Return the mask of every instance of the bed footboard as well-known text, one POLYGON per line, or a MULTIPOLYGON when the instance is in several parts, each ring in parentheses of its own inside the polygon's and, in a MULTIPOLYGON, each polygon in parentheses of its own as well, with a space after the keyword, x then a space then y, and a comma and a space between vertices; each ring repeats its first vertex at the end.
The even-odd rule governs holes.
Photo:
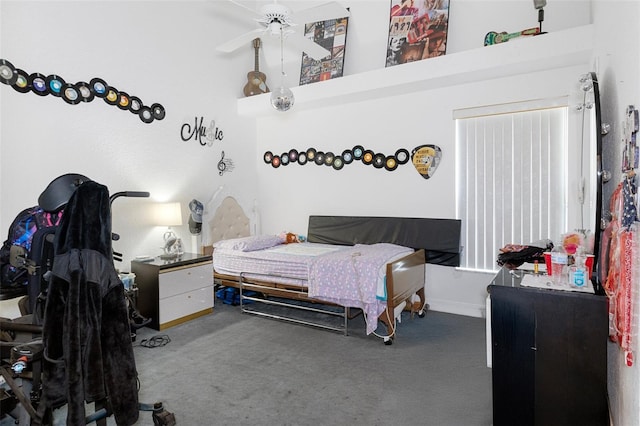
POLYGON ((413 304, 411 298, 416 293, 420 299, 418 313, 418 317, 424 317, 424 311, 427 306, 424 288, 425 284, 425 255, 424 250, 418 250, 412 254, 404 257, 394 262, 387 264, 387 269, 386 273, 387 279, 386 283, 387 287, 387 306, 384 312, 380 316, 380 320, 387 326, 388 335, 384 338, 385 344, 391 344, 395 335, 395 319, 398 315, 398 313, 408 305, 413 314, 414 310, 413 304))

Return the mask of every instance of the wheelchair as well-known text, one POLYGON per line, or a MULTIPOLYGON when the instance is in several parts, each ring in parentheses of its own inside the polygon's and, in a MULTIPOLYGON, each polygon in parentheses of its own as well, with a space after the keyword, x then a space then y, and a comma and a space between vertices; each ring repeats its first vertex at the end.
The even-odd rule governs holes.
MULTIPOLYGON (((40 229, 34 234, 29 253, 20 246, 11 246, 11 265, 28 275, 27 285, 17 293, 15 288, 9 289, 9 297, 21 297, 18 303, 21 316, 14 319, 0 318, 0 420, 9 416, 17 425, 52 426, 57 411, 71 401, 50 403, 46 398, 45 392, 47 381, 55 378, 46 374, 48 360, 46 356, 47 328, 44 324, 47 319, 45 314, 49 288, 56 254, 60 225, 40 229)), ((79 174, 65 174, 52 181, 38 199, 39 205, 47 211, 59 211, 65 208, 77 189, 91 180, 79 174)), ((100 426, 106 426, 108 417, 114 415, 113 402, 114 396, 106 392, 106 397, 84 402, 94 405, 94 410, 76 423, 81 424, 95 423, 100 426)), ((151 412, 154 426, 172 426, 176 424, 175 415, 165 409, 162 402, 144 403, 137 401, 137 393, 140 385, 135 372, 137 411, 142 412, 151 412)), ((128 329, 131 334, 129 342, 135 339, 135 330, 150 322, 138 313, 129 297, 122 290, 128 312, 128 329)), ((148 197, 150 193, 128 191, 115 193, 108 198, 109 211, 114 200, 119 197, 148 197)), ((113 251, 109 242, 108 247, 110 261, 122 261, 122 254, 113 251)), ((109 215, 109 229, 102 231, 110 233, 110 240, 117 240, 119 236, 111 232, 109 215)), ((114 294, 120 296, 120 290, 114 294)))

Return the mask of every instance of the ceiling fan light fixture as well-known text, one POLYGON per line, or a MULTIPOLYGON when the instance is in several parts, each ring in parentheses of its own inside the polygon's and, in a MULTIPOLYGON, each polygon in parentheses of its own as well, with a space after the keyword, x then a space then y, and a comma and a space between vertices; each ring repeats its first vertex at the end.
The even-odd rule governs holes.
POLYGON ((273 4, 268 4, 262 7, 260 11, 261 15, 263 16, 262 21, 268 24, 275 22, 277 22, 286 26, 290 23, 290 19, 291 13, 288 7, 275 3, 273 4))
POLYGON ((272 36, 280 36, 282 32, 283 28, 282 24, 281 24, 277 22, 272 22, 268 24, 268 30, 272 36))
POLYGON ((283 86, 275 89, 271 92, 270 100, 272 105, 277 111, 284 112, 288 111, 293 105, 295 100, 293 93, 289 88, 283 86))

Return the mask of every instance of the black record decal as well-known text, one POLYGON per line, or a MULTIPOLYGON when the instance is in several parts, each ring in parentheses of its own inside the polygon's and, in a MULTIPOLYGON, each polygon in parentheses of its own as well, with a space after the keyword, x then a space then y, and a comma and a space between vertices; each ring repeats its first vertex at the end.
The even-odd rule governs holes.
POLYGON ((12 87, 17 91, 21 93, 26 93, 31 90, 29 82, 29 75, 24 71, 20 69, 16 69, 15 72, 17 77, 15 83, 12 84, 12 87))
POLYGON ((325 165, 330 166, 332 166, 333 162, 334 162, 335 156, 332 152, 327 152, 325 155, 324 161, 325 165))
POLYGON ((110 86, 107 86, 106 91, 104 98, 104 101, 110 105, 116 105, 118 102, 119 97, 118 92, 118 90, 110 86))
POLYGON ((87 83, 82 81, 77 83, 76 83, 75 87, 77 88, 80 94, 81 100, 84 102, 91 102, 94 98, 95 96, 91 89, 90 85, 87 83))
POLYGON ((307 156, 306 152, 302 152, 298 154, 298 158, 297 160, 299 165, 305 165, 307 162, 307 156))
POLYGON ((61 97, 68 103, 74 105, 80 103, 82 100, 79 90, 75 86, 71 84, 65 83, 61 89, 61 97))
POLYGON ((354 159, 353 154, 351 150, 346 150, 342 152, 342 159, 345 164, 350 164, 353 160, 354 159))
POLYGON ((391 171, 395 170, 399 164, 395 156, 387 156, 385 160, 384 166, 386 170, 391 171))
POLYGON ((268 164, 270 164, 273 158, 273 155, 271 151, 266 151, 263 157, 264 162, 268 164))
POLYGON ((140 109, 144 106, 142 102, 138 97, 132 96, 129 103, 129 111, 135 114, 139 114, 140 109))
POLYGON ((314 148, 309 148, 306 152, 306 156, 308 161, 315 161, 316 151, 314 148))
POLYGON ((339 156, 336 156, 333 161, 332 167, 336 170, 339 170, 343 168, 344 164, 343 158, 339 156))
POLYGON ((50 92, 53 96, 60 97, 62 96, 62 88, 65 84, 64 79, 54 74, 47 76, 46 80, 47 86, 50 92))
POLYGON ((280 159, 281 157, 281 162, 283 166, 287 166, 289 163, 289 157, 288 153, 282 153, 280 159))
POLYGON ((165 116, 165 111, 164 107, 160 104, 159 103, 155 103, 151 105, 151 109, 156 120, 162 120, 165 116))
POLYGON ((143 122, 148 124, 154 121, 154 117, 150 108, 145 106, 143 106, 140 110, 138 115, 143 122))
POLYGON ((46 81, 46 77, 39 73, 34 73, 29 76, 29 84, 32 88, 32 92, 40 96, 47 96, 50 92, 46 81))
POLYGON ((325 156, 324 152, 320 151, 319 151, 315 153, 315 155, 314 160, 317 165, 323 165, 325 161, 325 156))
POLYGON ((117 95, 117 102, 116 104, 119 109, 124 110, 128 110, 130 105, 130 96, 125 92, 119 92, 117 95))
POLYGON ((272 158, 272 162, 271 163, 272 167, 277 168, 280 166, 281 162, 281 161, 280 157, 276 155, 272 158))
POLYGON ((373 158, 373 163, 372 163, 375 168, 380 168, 384 167, 385 161, 385 155, 380 153, 376 153, 373 158))
POLYGON ((373 151, 369 150, 365 150, 363 154, 362 155, 362 162, 367 165, 372 164, 372 163, 374 159, 374 155, 373 151))
POLYGON ((9 85, 13 85, 16 81, 18 77, 15 71, 15 67, 8 61, 4 59, 0 59, 0 82, 9 85))
POLYGON ((409 151, 403 148, 396 150, 395 156, 397 163, 401 165, 405 164, 409 161, 410 157, 409 151))
POLYGON ((352 150, 353 158, 355 160, 361 160, 364 154, 364 148, 360 145, 355 145, 352 150))
POLYGON ((288 154, 289 158, 291 162, 296 162, 298 159, 298 151, 295 149, 291 149, 288 154))
POLYGON ((92 79, 91 79, 89 84, 92 92, 96 97, 103 98, 107 95, 107 87, 108 87, 105 81, 99 78, 94 78, 92 79))

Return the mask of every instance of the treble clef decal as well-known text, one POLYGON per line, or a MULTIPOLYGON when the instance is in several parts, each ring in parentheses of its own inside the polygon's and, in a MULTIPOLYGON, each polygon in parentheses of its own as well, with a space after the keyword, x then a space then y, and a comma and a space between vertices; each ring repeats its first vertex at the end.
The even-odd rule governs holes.
POLYGON ((225 159, 225 155, 224 151, 221 151, 221 157, 218 163, 217 162, 217 166, 219 173, 220 177, 221 176, 226 172, 230 172, 233 168, 233 161, 230 159, 225 159))
POLYGON ((217 164, 217 167, 219 171, 219 174, 221 177, 226 170, 226 166, 227 167, 224 161, 224 158, 225 154, 223 150, 221 153, 221 158, 217 164))

